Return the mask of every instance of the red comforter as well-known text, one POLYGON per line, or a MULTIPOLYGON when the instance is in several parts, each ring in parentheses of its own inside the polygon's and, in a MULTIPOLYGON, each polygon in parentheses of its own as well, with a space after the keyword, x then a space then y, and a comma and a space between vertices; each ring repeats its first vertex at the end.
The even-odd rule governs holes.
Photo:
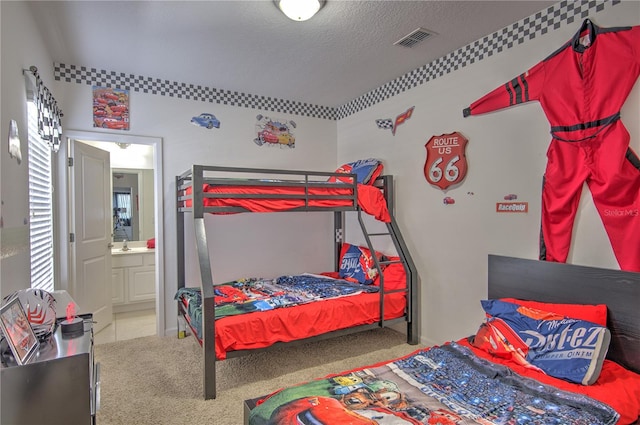
MULTIPOLYGON (((267 347, 277 342, 289 342, 361 325, 375 323, 380 318, 380 294, 373 293, 326 300, 292 307, 226 317, 216 320, 215 337, 216 357, 221 360, 226 358, 228 351, 247 350, 267 347)), ((403 316, 406 304, 406 298, 404 292, 385 295, 385 321, 403 316)))

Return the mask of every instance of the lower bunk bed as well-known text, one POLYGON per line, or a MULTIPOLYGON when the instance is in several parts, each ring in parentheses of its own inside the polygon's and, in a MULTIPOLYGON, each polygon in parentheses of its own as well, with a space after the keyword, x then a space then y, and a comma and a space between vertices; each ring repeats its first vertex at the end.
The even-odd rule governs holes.
MULTIPOLYGON (((217 361, 244 354, 246 350, 264 349, 282 343, 305 341, 309 338, 322 336, 330 337, 379 327, 382 307, 385 326, 405 322, 407 305, 406 292, 403 288, 406 282, 404 271, 395 265, 385 268, 385 291, 381 292, 378 278, 372 285, 362 285, 334 277, 337 273, 327 272, 323 275, 308 274, 278 277, 274 279, 247 278, 215 286, 215 351, 217 361)), ((202 303, 200 288, 182 288, 177 291, 175 299, 179 301, 184 318, 194 336, 202 343, 202 303)))
POLYGON ((481 301, 487 317, 474 335, 438 346, 423 348, 401 358, 347 371, 279 390, 244 402, 245 424, 255 425, 276 424, 548 424, 640 424, 640 312, 637 307, 640 296, 640 274, 636 273, 489 255, 488 299, 481 301))

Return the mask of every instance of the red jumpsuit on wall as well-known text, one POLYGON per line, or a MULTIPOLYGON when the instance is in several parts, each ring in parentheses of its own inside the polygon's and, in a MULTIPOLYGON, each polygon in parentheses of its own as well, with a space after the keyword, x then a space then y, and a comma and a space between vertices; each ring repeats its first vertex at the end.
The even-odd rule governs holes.
POLYGON ((552 138, 547 154, 547 164, 543 183, 540 259, 559 262, 566 262, 570 247, 572 231, 583 184, 587 183, 621 269, 640 272, 640 161, 629 145, 630 136, 620 119, 620 110, 640 73, 640 26, 611 28, 600 28, 587 19, 573 38, 558 50, 526 72, 480 98, 463 111, 464 117, 479 114, 534 100, 539 101, 550 124, 552 138))

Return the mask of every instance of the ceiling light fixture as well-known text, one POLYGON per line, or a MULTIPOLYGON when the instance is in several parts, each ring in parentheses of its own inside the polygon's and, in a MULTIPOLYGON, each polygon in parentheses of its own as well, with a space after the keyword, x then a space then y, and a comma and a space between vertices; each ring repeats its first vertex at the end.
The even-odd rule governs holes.
POLYGON ((274 2, 281 11, 289 18, 295 21, 306 21, 312 17, 321 9, 325 2, 325 0, 274 0, 274 2))
POLYGON ((117 143, 115 143, 119 148, 123 149, 127 149, 130 145, 130 143, 115 142, 117 143))

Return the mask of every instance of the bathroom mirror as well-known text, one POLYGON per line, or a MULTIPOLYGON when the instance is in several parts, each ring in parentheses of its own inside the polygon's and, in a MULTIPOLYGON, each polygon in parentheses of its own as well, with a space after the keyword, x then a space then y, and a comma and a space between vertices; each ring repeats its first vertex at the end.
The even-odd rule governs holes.
POLYGON ((113 238, 114 242, 129 241, 145 241, 154 237, 154 208, 153 169, 124 169, 112 168, 112 210, 113 238))

